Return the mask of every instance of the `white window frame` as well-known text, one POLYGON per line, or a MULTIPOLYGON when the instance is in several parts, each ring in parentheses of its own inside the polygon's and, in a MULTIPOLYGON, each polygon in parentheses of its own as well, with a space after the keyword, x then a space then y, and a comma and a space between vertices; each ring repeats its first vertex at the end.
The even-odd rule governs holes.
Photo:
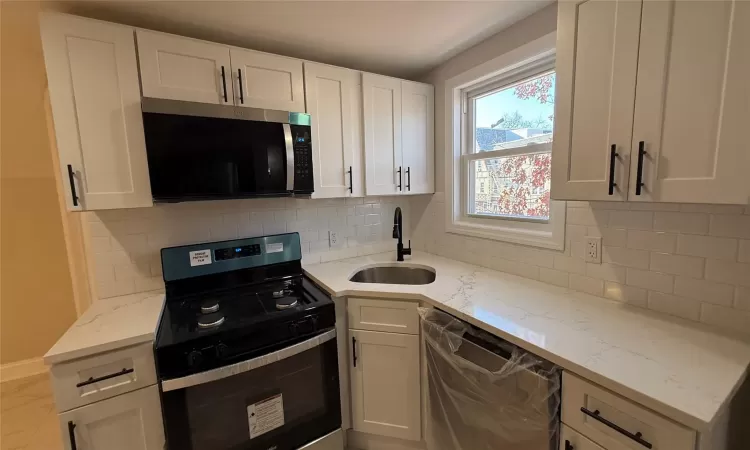
MULTIPOLYGON (((554 69, 556 34, 551 33, 447 80, 445 89, 446 157, 446 232, 558 250, 564 249, 565 219, 565 201, 550 201, 550 219, 543 220, 471 214, 467 212, 470 195, 469 165, 471 161, 496 156, 509 156, 514 154, 529 153, 529 147, 473 153, 474 139, 473 131, 469 133, 464 132, 472 122, 467 100, 473 94, 488 92, 554 69)), ((535 150, 541 152, 551 151, 551 143, 537 144, 535 150)))

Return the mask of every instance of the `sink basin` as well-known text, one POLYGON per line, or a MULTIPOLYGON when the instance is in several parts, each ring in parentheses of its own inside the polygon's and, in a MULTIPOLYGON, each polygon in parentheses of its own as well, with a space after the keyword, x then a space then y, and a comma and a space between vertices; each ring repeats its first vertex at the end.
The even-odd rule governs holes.
POLYGON ((434 270, 421 267, 397 266, 380 266, 376 267, 371 267, 363 269, 354 274, 349 280, 353 282, 368 283, 392 284, 413 285, 422 285, 432 283, 435 279, 436 275, 434 270))

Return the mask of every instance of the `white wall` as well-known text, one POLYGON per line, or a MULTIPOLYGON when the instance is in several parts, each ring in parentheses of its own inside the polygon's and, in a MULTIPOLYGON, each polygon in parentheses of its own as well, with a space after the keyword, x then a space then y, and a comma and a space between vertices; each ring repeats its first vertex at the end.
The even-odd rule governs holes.
POLYGON ((95 298, 105 298, 164 287, 161 272, 160 249, 171 246, 290 232, 300 232, 304 263, 327 261, 386 251, 395 250, 395 242, 392 238, 392 227, 395 208, 401 206, 404 216, 404 230, 407 240, 411 236, 409 224, 410 210, 408 197, 371 197, 373 198, 315 200, 295 199, 265 199, 197 202, 159 205, 149 208, 114 210, 85 213, 88 227, 86 231, 96 293, 95 298), (343 242, 339 247, 329 248, 328 230, 336 230, 343 242))
POLYGON ((716 205, 568 202, 566 225, 566 245, 564 251, 552 251, 445 233, 445 101, 445 81, 476 66, 555 30, 556 24, 556 5, 552 5, 455 57, 433 71, 423 80, 435 85, 436 195, 412 201, 412 220, 416 249, 495 269, 682 317, 750 333, 750 207, 716 205), (603 236, 603 265, 587 263, 582 259, 585 236, 603 236))

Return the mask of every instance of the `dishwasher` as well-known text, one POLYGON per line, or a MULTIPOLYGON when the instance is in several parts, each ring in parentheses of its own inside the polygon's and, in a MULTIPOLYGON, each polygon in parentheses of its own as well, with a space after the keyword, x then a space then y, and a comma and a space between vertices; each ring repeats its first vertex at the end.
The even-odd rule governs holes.
POLYGON ((561 368, 510 343, 487 333, 440 310, 431 308, 419 308, 420 321, 424 343, 428 384, 427 395, 427 418, 425 426, 427 449, 435 450, 555 450, 559 447, 561 368))

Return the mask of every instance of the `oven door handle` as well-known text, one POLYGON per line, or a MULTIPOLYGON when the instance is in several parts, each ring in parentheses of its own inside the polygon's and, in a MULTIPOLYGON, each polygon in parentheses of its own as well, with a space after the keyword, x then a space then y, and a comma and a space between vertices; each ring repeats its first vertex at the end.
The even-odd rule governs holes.
POLYGON ((194 374, 179 378, 164 380, 161 383, 163 392, 166 392, 190 387, 215 381, 262 367, 288 358, 299 354, 305 351, 323 344, 331 340, 336 338, 336 330, 332 329, 312 338, 282 349, 275 352, 257 357, 252 359, 194 374))
POLYGON ((284 139, 285 143, 286 161, 286 191, 294 191, 295 161, 293 143, 293 141, 290 124, 283 124, 284 139))

